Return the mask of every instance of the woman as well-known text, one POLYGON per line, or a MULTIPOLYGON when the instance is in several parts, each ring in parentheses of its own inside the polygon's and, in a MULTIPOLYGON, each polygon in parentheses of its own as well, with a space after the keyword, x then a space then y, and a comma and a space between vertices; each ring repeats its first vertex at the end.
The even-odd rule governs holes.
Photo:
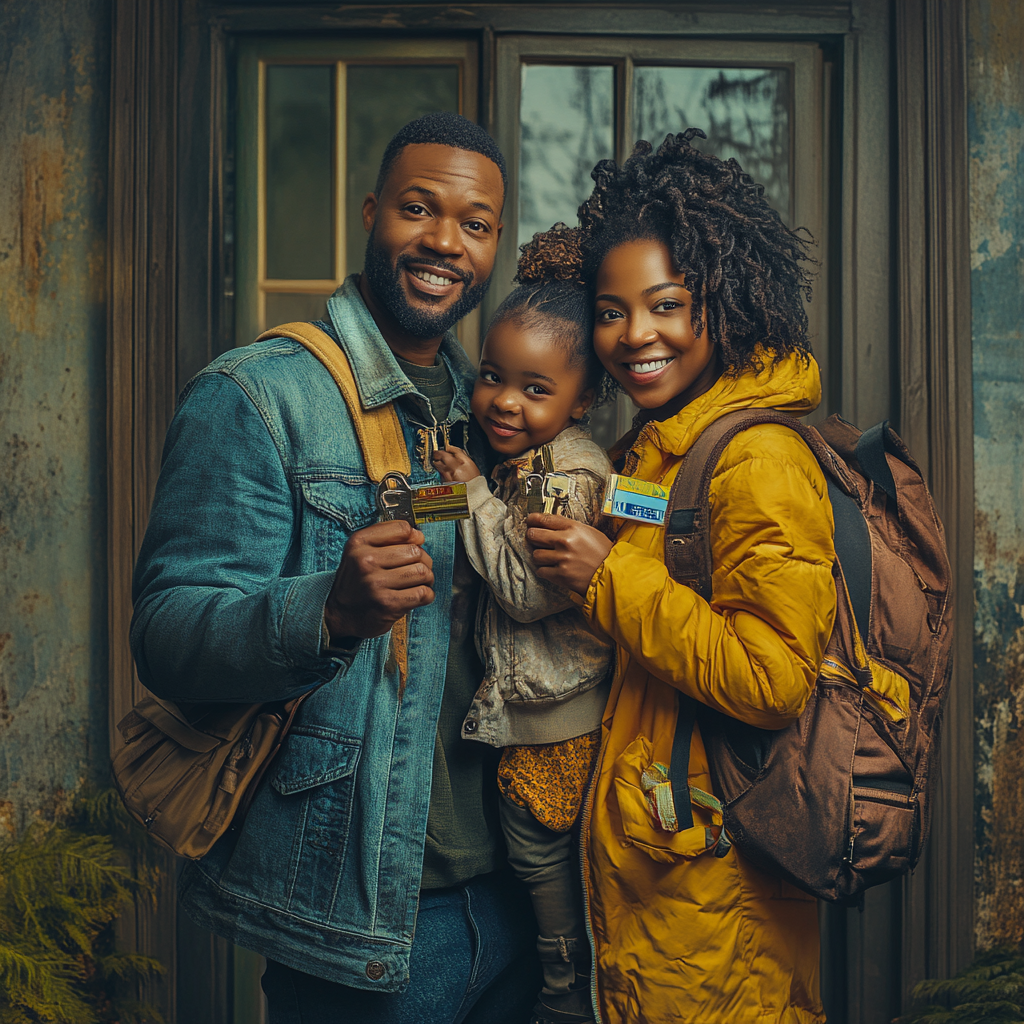
MULTIPOLYGON (((705 838, 711 819, 703 807, 692 807, 697 829, 664 831, 644 795, 643 773, 669 764, 677 717, 677 692, 764 730, 783 728, 801 714, 817 673, 835 614, 833 524, 823 473, 800 437, 783 426, 761 425, 742 432, 724 449, 710 487, 713 595, 710 603, 671 578, 664 564, 662 527, 620 520, 614 544, 593 528, 552 517, 531 517, 529 534, 540 576, 576 592, 591 627, 617 643, 617 671, 603 723, 602 751, 584 830, 584 875, 595 954, 594 1009, 605 1021, 688 1024, 808 1024, 824 1020, 818 995, 818 910, 813 899, 705 838)), ((594 348, 605 367, 640 409, 636 430, 621 442, 621 473, 670 486, 689 447, 713 420, 736 409, 773 408, 804 416, 820 401, 820 380, 809 347, 801 293, 806 289, 806 242, 788 230, 738 164, 703 155, 689 145, 694 129, 666 140, 656 153, 642 141, 622 167, 604 161, 595 171, 596 189, 581 209, 585 278, 592 283, 595 305, 594 348)), ((711 792, 706 753, 695 725, 690 752, 689 785, 711 792)))

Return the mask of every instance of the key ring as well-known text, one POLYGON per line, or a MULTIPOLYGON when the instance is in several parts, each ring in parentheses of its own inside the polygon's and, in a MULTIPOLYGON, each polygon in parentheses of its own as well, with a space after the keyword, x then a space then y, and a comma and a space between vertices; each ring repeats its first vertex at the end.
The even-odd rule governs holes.
POLYGON ((412 489, 404 473, 393 472, 386 475, 379 483, 376 490, 376 503, 382 521, 404 520, 415 527, 416 523, 412 501, 412 489))

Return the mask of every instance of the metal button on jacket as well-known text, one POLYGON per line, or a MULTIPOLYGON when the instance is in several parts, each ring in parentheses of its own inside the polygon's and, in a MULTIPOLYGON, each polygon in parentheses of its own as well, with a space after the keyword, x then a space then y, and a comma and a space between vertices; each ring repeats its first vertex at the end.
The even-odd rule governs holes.
POLYGON ((366 974, 372 981, 380 980, 384 975, 386 971, 384 964, 376 960, 370 960, 366 966, 366 974))

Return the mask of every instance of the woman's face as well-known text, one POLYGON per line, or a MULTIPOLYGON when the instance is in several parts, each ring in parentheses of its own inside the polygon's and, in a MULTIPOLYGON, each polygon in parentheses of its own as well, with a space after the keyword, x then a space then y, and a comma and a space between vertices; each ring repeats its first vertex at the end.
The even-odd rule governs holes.
POLYGON ((692 294, 684 287, 684 275, 675 269, 667 246, 657 239, 626 242, 611 250, 600 265, 596 281, 595 351, 606 369, 640 408, 658 409, 692 386, 710 365, 714 357, 714 345, 709 339, 706 323, 700 336, 694 334, 691 319, 692 294))

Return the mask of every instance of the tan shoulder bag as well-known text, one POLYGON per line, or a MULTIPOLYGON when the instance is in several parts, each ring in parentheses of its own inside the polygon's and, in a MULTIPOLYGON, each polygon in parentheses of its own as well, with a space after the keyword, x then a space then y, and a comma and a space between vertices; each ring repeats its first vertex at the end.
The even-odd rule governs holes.
MULTIPOLYGON (((261 704, 207 703, 182 706, 147 695, 117 724, 125 743, 113 760, 113 778, 127 810, 159 842, 179 856, 197 860, 207 853, 235 819, 245 814, 261 780, 281 746, 303 701, 313 690, 291 701, 261 704)), ((394 405, 363 409, 352 371, 342 348, 325 333, 310 323, 290 323, 265 332, 256 341, 286 336, 301 343, 322 362, 340 389, 356 431, 369 478, 377 484, 389 472, 410 473, 410 459, 394 405)), ((392 628, 392 644, 402 670, 407 658, 405 618, 392 628)))

